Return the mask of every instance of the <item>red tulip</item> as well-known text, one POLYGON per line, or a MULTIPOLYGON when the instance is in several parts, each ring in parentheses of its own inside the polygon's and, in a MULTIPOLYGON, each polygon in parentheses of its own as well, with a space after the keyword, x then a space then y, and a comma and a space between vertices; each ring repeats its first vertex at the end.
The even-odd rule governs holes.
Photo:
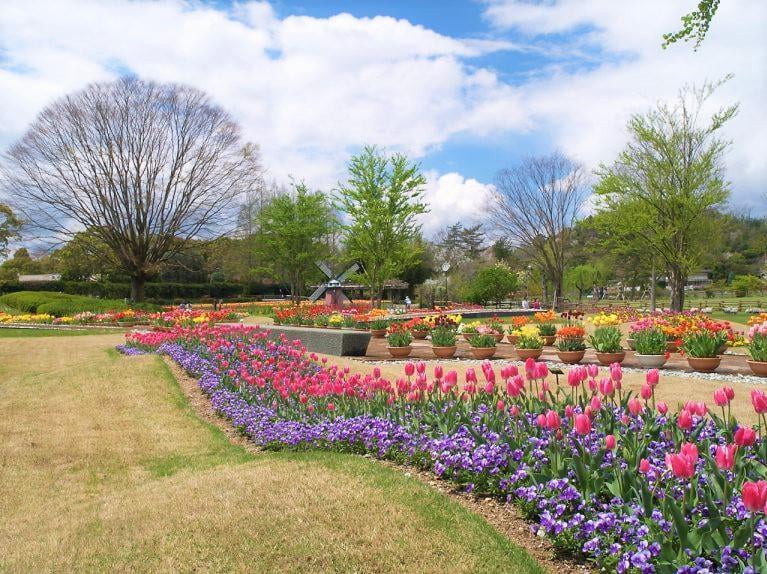
POLYGON ((607 449, 612 450, 616 448, 616 439, 614 435, 610 434, 605 437, 605 445, 607 449))
POLYGON ((733 468, 735 461, 735 456, 737 452, 738 444, 731 444, 733 445, 719 446, 716 449, 714 458, 718 468, 724 470, 730 470, 733 468))
POLYGON ((404 369, 405 371, 406 376, 410 377, 411 376, 415 373, 415 365, 411 362, 408 361, 405 365, 404 369))
POLYGON ((767 502, 767 481, 762 480, 755 482, 744 482, 742 489, 742 495, 743 503, 747 510, 754 512, 762 512, 767 502))
POLYGON ((576 432, 581 435, 588 435, 591 431, 591 421, 589 417, 585 414, 579 414, 575 416, 574 423, 574 427, 576 432))
POLYGON ((648 460, 644 458, 640 460, 639 467, 639 472, 645 474, 650 471, 650 464, 648 460))
POLYGON ((739 427, 734 434, 734 440, 735 444, 741 447, 745 447, 750 446, 754 444, 756 440, 756 432, 750 427, 739 427))

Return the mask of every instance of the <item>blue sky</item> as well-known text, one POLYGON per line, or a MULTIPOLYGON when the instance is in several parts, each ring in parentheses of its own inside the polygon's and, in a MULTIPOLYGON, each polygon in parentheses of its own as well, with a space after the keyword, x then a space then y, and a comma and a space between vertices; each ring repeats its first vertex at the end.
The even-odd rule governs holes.
POLYGON ((740 113, 723 134, 733 141, 726 163, 733 190, 732 207, 767 214, 763 199, 767 169, 761 139, 767 128, 767 112, 763 103, 767 90, 767 46, 763 33, 767 18, 767 4, 760 0, 730 0, 722 5, 704 45, 697 53, 688 44, 661 50, 661 34, 675 28, 681 15, 695 6, 693 0, 549 0, 343 1, 337 0, 208 2, 197 0, 6 0, 0 13, 0 149, 15 141, 48 102, 95 81, 107 81, 127 72, 162 81, 186 82, 206 91, 241 123, 246 138, 259 144, 269 178, 284 182, 291 176, 328 191, 343 177, 348 156, 366 142, 406 153, 421 163, 428 177, 427 196, 433 211, 423 220, 427 234, 456 221, 481 221, 495 173, 529 155, 561 150, 591 171, 601 162, 610 162, 626 143, 625 125, 631 115, 673 98, 681 86, 736 74, 717 95, 717 106, 740 101, 740 113))

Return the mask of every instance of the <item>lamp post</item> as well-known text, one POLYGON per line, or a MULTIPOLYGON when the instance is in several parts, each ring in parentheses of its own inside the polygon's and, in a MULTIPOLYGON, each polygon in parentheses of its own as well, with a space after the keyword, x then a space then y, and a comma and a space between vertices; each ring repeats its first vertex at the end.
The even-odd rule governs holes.
POLYGON ((451 267, 449 262, 444 262, 441 267, 442 270, 444 274, 445 282, 445 303, 447 303, 449 299, 448 292, 448 278, 447 274, 451 267))

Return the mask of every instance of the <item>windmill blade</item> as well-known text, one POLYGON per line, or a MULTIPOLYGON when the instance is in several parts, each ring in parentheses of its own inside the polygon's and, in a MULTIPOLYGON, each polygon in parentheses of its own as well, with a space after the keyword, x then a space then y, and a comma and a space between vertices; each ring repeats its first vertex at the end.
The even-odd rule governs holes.
POLYGON ((326 262, 322 261, 317 261, 316 264, 319 269, 326 275, 328 279, 332 279, 334 276, 332 269, 330 268, 326 262))
POLYGON ((354 263, 342 274, 336 279, 341 283, 343 283, 345 279, 360 269, 360 266, 356 263, 354 263))
POLYGON ((323 294, 326 289, 326 285, 324 284, 322 285, 321 285, 311 294, 309 298, 312 303, 317 301, 322 294, 323 294))

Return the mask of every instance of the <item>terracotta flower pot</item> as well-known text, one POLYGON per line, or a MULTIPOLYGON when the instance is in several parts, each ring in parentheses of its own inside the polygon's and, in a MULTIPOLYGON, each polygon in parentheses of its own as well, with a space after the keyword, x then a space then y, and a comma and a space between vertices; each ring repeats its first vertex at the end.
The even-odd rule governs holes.
POLYGON ((575 364, 581 361, 585 355, 585 350, 581 351, 557 351, 557 354, 561 362, 568 364, 575 364))
POLYGON ((557 336, 553 335, 551 336, 542 336, 541 338, 543 341, 544 346, 553 346, 557 336))
POLYGON ((422 340, 426 339, 428 335, 428 331, 424 330, 422 331, 412 331, 412 335, 414 339, 422 340))
POLYGON ((385 338, 387 330, 385 329, 370 329, 370 330, 372 337, 378 339, 385 338))
POLYGON ((394 347, 388 346, 387 348, 392 357, 397 358, 406 358, 411 354, 412 348, 411 346, 403 347, 394 347))
POLYGON ((627 338, 627 345, 630 350, 635 351, 636 349, 636 347, 635 340, 631 338, 627 338))
POLYGON ((687 359, 689 365, 694 371, 708 373, 715 371, 719 366, 721 361, 721 357, 694 358, 688 356, 687 359))
POLYGON ((614 363, 623 363, 626 354, 624 350, 619 352, 609 353, 601 353, 597 352, 596 355, 597 360, 603 365, 608 366, 614 363))
POLYGON ((666 355, 646 355, 636 354, 635 356, 642 367, 647 369, 656 368, 661 368, 666 363, 667 359, 666 355))
POLYGON ((507 341, 511 344, 515 346, 519 338, 519 336, 517 335, 508 334, 507 337, 507 341))
POLYGON ((524 349, 516 348, 515 352, 518 358, 523 361, 529 358, 538 359, 541 355, 544 349, 524 349))
POLYGON ((496 352, 496 347, 471 347, 471 352, 474 358, 481 360, 488 359, 494 356, 496 352))
POLYGON ((758 376, 762 376, 767 377, 767 362, 757 361, 748 360, 747 362, 753 373, 758 376))
POLYGON ((455 355, 457 347, 455 345, 448 347, 442 347, 432 346, 432 350, 435 356, 442 359, 447 359, 451 358, 455 355))

